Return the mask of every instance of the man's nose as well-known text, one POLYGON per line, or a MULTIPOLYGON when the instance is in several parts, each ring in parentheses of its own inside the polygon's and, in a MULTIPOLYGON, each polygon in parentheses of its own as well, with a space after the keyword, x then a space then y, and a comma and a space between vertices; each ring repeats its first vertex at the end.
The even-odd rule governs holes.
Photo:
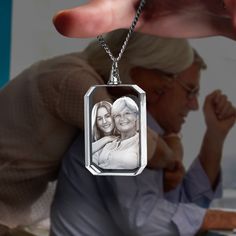
POLYGON ((188 101, 188 106, 190 110, 195 111, 199 109, 199 104, 198 97, 195 97, 191 99, 188 101))

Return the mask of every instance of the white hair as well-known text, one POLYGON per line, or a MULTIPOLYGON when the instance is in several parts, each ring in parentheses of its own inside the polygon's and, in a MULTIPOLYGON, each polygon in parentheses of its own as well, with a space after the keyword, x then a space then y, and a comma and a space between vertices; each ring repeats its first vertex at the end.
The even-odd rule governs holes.
POLYGON ((119 98, 113 103, 111 111, 112 116, 115 116, 121 112, 125 107, 129 108, 129 110, 133 112, 137 115, 139 110, 139 109, 135 101, 129 97, 124 96, 120 98, 119 98))
MULTIPOLYGON (((120 76, 123 83, 132 83, 132 79, 130 77, 130 70, 135 66, 141 66, 150 69, 158 69, 166 73, 177 74, 183 71, 191 65, 194 61, 194 51, 186 39, 160 38, 155 36, 143 34, 138 32, 134 32, 119 63, 120 76)), ((89 45, 81 54, 98 73, 102 76, 105 82, 109 79, 112 62, 110 58, 106 53, 104 49, 96 41, 89 44, 89 45)), ((128 31, 123 29, 110 32, 105 36, 105 40, 114 56, 117 57, 128 31)))

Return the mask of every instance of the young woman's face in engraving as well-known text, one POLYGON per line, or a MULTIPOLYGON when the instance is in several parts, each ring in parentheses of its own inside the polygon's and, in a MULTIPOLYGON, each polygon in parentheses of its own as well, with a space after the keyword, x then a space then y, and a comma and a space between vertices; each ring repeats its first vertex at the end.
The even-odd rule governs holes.
POLYGON ((132 130, 136 130, 136 127, 137 115, 127 107, 124 108, 124 109, 120 111, 117 115, 114 116, 115 124, 118 131, 123 132, 127 132, 132 130))
POLYGON ((105 135, 110 135, 112 132, 114 128, 114 123, 111 115, 109 111, 104 107, 99 107, 97 111, 97 116, 96 118, 97 126, 104 134, 105 135))

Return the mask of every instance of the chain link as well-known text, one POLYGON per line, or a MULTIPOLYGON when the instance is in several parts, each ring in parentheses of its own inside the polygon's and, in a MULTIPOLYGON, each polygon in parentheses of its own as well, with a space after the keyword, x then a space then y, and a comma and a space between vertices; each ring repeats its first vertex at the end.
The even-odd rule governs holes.
POLYGON ((117 63, 121 58, 125 50, 131 35, 132 35, 133 32, 137 23, 143 8, 146 2, 146 0, 141 0, 140 4, 138 8, 135 16, 130 28, 128 32, 125 40, 122 46, 119 54, 117 58, 115 58, 109 48, 102 35, 97 36, 98 41, 102 47, 103 47, 106 52, 110 57, 113 62, 113 63, 117 63))

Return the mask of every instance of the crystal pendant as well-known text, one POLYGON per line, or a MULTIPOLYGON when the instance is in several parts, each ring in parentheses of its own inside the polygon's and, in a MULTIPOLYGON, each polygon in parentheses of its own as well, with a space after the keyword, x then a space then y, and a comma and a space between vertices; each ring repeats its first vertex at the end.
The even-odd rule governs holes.
POLYGON ((119 84, 119 77, 118 80, 113 76, 112 81, 107 85, 97 85, 90 88, 84 97, 85 107, 85 160, 86 167, 93 175, 108 175, 133 176, 141 173, 147 164, 146 113, 146 96, 144 91, 136 85, 119 84), (103 99, 96 103, 94 97, 98 98, 99 94, 103 94, 104 90, 111 96, 106 99, 103 99), (113 81, 118 81, 117 84, 113 81))

